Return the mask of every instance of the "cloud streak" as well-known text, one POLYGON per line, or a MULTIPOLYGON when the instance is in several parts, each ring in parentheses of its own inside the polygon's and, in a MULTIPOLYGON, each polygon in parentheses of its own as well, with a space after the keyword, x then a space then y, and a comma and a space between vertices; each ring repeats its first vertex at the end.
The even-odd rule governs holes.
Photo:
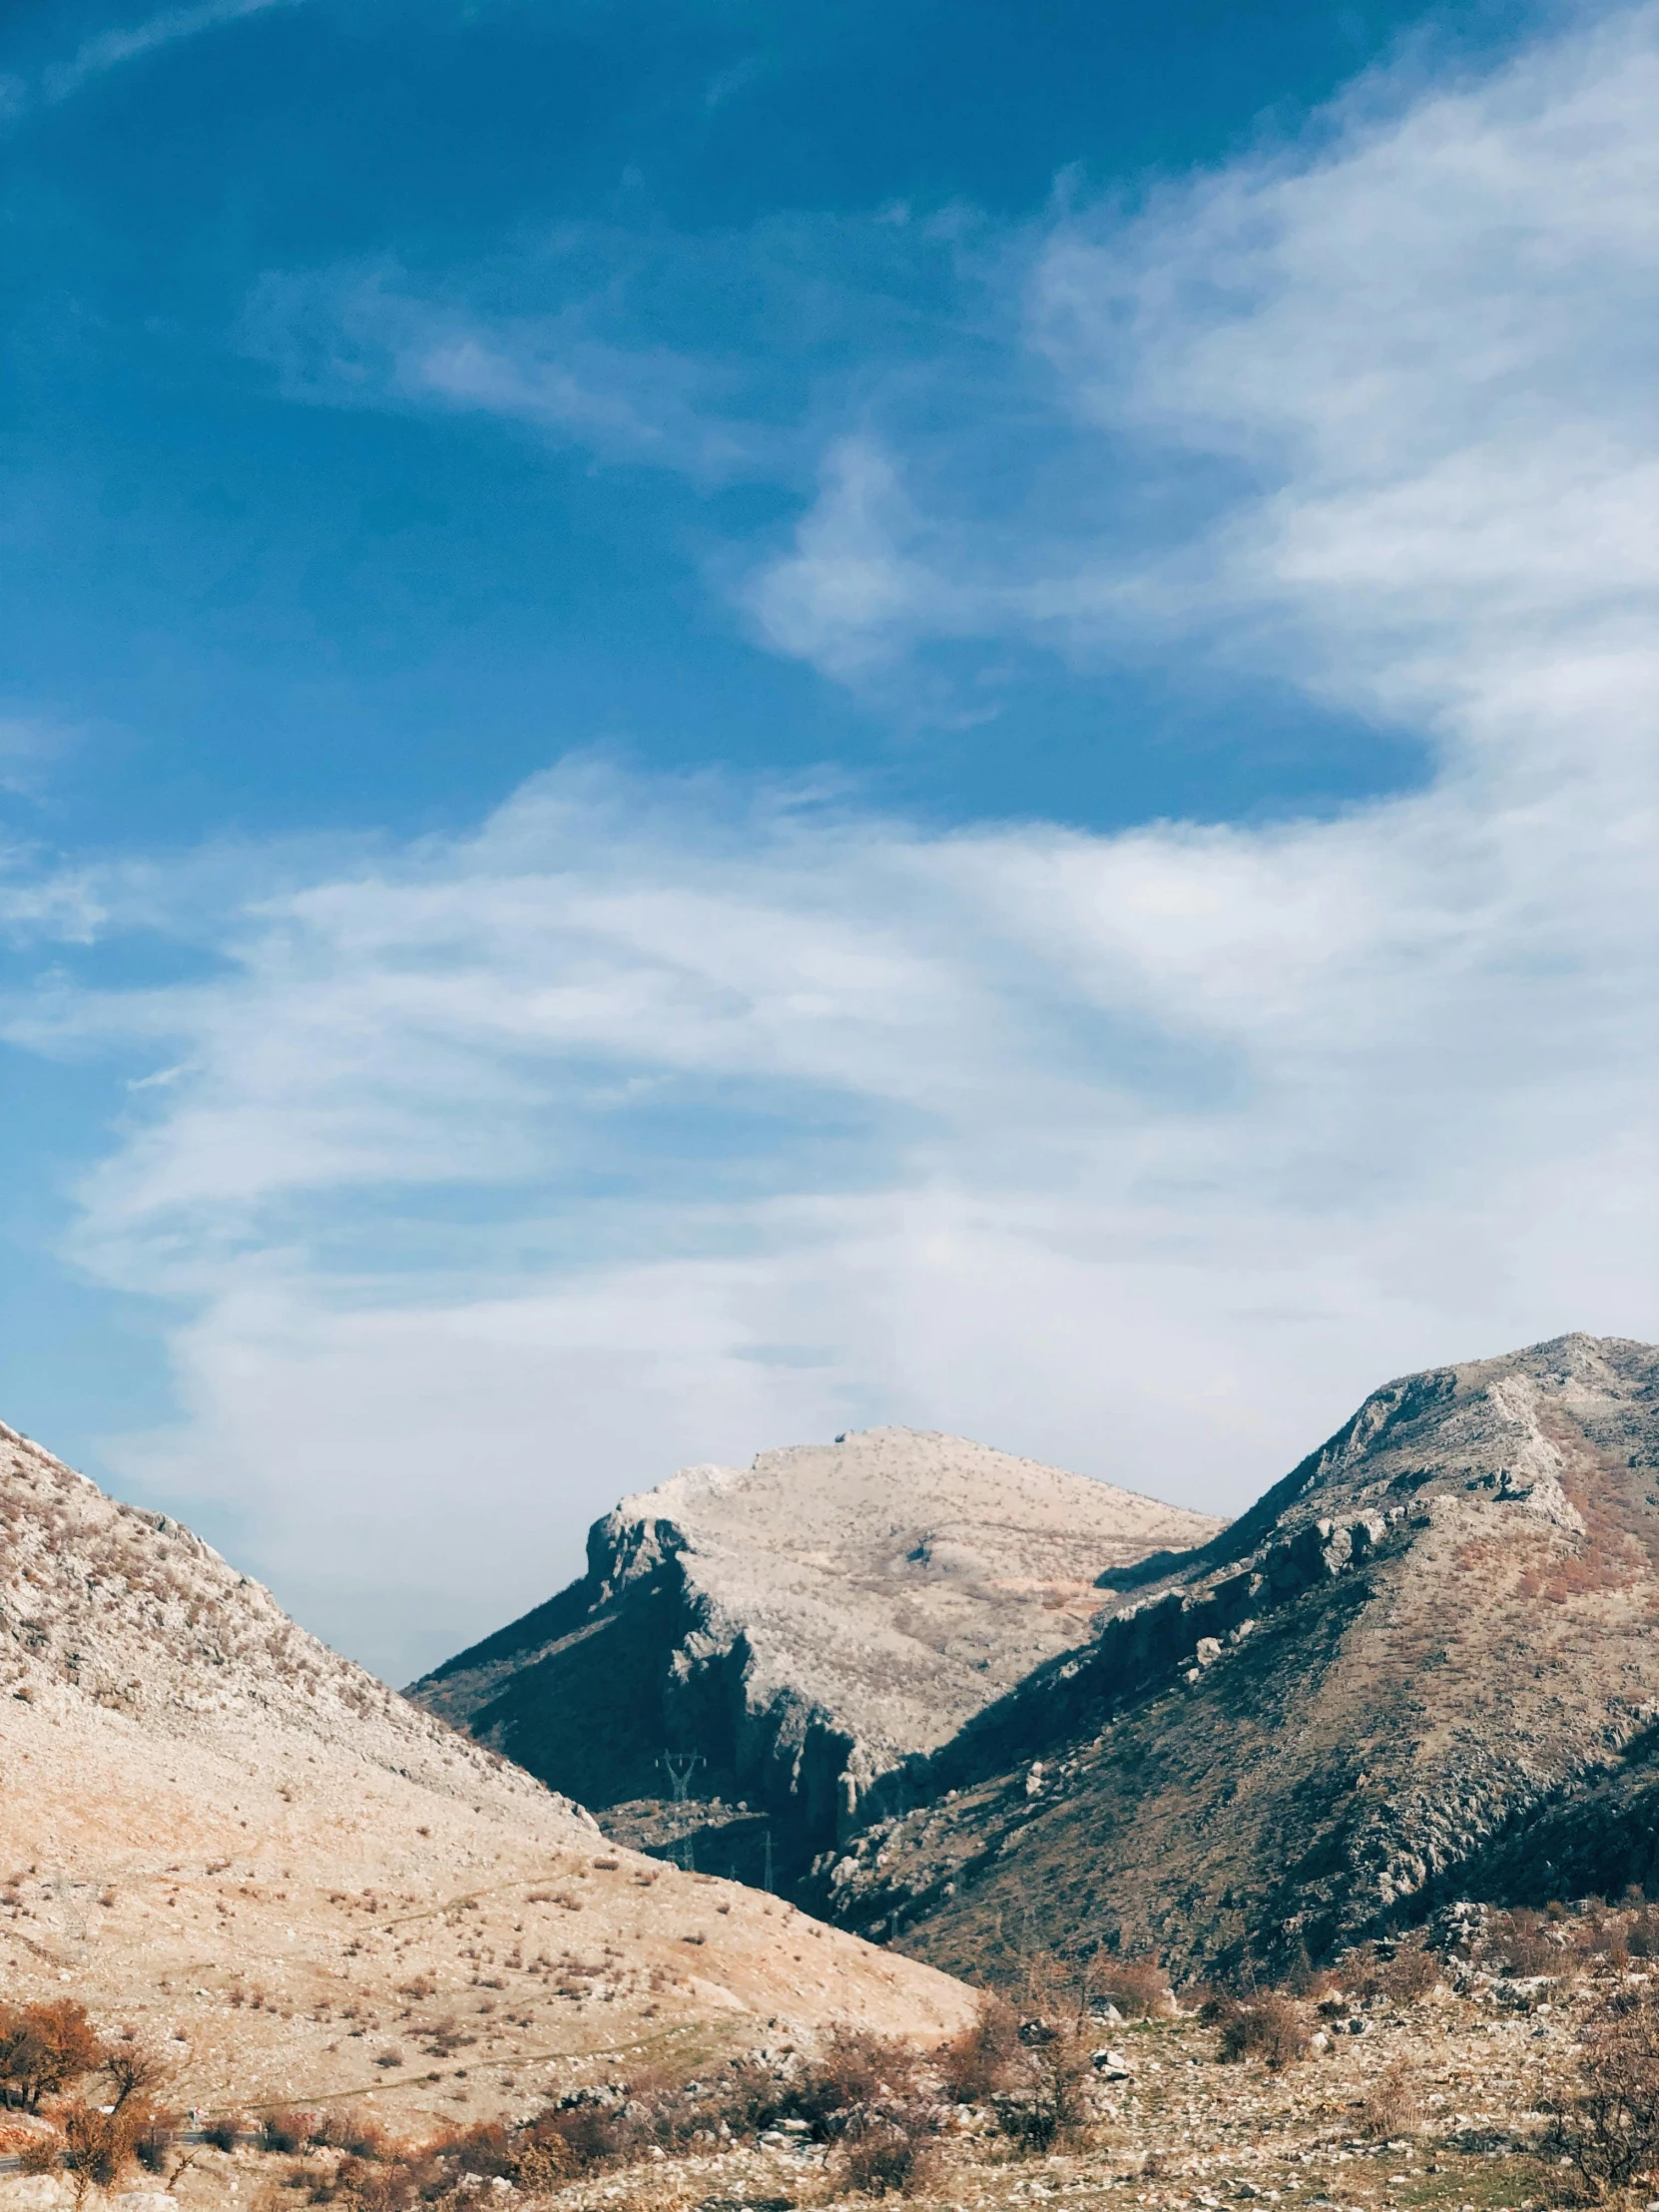
POLYGON ((41 96, 52 104, 71 97, 93 80, 156 51, 276 8, 302 5, 304 0, 198 0, 198 4, 160 10, 132 26, 112 28, 84 42, 71 60, 48 71, 41 82, 41 96))

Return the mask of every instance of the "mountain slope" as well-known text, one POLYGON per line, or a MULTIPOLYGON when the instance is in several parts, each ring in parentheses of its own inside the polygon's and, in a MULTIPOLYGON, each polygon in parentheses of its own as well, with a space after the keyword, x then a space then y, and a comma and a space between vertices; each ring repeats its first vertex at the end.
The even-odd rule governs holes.
POLYGON ((968 1994, 943 1977, 810 1922, 780 1901, 685 1877, 607 1847, 588 1815, 340 1659, 287 1620, 273 1599, 175 1521, 124 1506, 11 1430, 0 1427, 0 1981, 9 1998, 76 1995, 109 2030, 128 2025, 164 2043, 177 2066, 176 2100, 209 2108, 364 2100, 394 2129, 527 2107, 549 2088, 583 2078, 584 2054, 751 2035, 779 2016, 808 2027, 845 2015, 928 2036, 965 2015, 968 1994))
POLYGON ((588 1573, 546 1604, 413 1685, 408 1695, 598 1809, 666 1795, 660 1755, 673 1748, 700 1755, 696 1794, 752 1798, 772 1814, 782 1865, 800 1865, 901 1786, 905 1762, 932 1751, 1039 1663, 1082 1639, 1099 1601, 1094 1578, 1160 1547, 1205 1541, 1216 1521, 954 1437, 890 1428, 761 1455, 750 1469, 695 1468, 621 1504, 590 1531, 588 1573))
POLYGON ((1189 1969, 1324 1956, 1341 1943, 1469 1887, 1494 1896, 1536 1888, 1553 1839, 1561 1868, 1631 1864, 1641 1808, 1659 1800, 1645 1778, 1659 1704, 1659 1352, 1627 1341, 1567 1337, 1508 1357, 1428 1372, 1387 1385, 1244 1517, 1199 1551, 1104 1579, 1118 1585, 1114 1607, 1088 1645, 1046 1666, 971 1722, 929 1762, 927 1809, 870 1829, 811 1893, 845 1924, 889 1935, 897 1918, 910 1950, 957 1967, 1037 1943, 1155 1949, 1189 1969), (1606 1823, 1618 1812, 1628 1840, 1611 1844, 1606 1823))

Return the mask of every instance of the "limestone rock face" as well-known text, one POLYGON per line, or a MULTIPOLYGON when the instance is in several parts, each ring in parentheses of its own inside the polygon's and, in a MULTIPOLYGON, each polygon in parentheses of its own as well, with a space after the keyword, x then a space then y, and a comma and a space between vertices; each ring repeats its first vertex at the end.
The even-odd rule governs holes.
POLYGON ((906 1772, 1045 1660, 1084 1641, 1101 1602, 1097 1577, 1158 1550, 1204 1543, 1221 1524, 1193 1513, 949 1435, 885 1428, 762 1454, 748 1470, 696 1467, 620 1504, 590 1531, 588 1573, 556 1598, 413 1685, 408 1695, 548 1781, 600 1809, 668 1796, 662 1754, 679 1750, 698 1760, 689 1780, 694 1798, 745 1801, 770 1813, 782 1868, 797 1865, 904 1794, 906 1772))
POLYGON ((0 1984, 9 1998, 78 1997, 108 2033, 129 2026, 173 2061, 172 2103, 215 2110, 361 2098, 394 2134, 532 2108, 546 2092, 583 2080, 584 2055, 645 2034, 753 2044, 776 2018, 811 2028, 843 2016, 929 2039, 969 2016, 970 1993, 945 1977, 727 1883, 695 1880, 608 1845, 587 1813, 331 1652, 288 1620, 273 1598, 175 1520, 122 1505, 14 1431, 0 1426, 0 1984))
POLYGON ((1110 1608, 1087 1643, 1047 1663, 972 1720, 913 1777, 921 1809, 872 1823, 806 1893, 847 1925, 890 1936, 941 1963, 996 1968, 998 1948, 1110 1943, 1194 1970, 1295 1963, 1466 1894, 1536 1904, 1653 1875, 1659 1787, 1659 1351, 1634 1342, 1569 1336, 1509 1356, 1426 1372, 1386 1385, 1251 1510, 1197 1551, 1104 1575, 1110 1608))

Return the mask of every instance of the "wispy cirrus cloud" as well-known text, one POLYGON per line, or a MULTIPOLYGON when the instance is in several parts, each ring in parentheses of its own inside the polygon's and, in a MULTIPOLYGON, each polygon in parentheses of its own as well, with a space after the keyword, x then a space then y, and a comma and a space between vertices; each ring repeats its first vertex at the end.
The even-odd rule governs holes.
POLYGON ((1628 302, 1653 284, 1659 246, 1643 212, 1659 183, 1659 157, 1646 122, 1659 87, 1655 13, 1638 7, 1544 42, 1478 79, 1443 88, 1382 77, 1365 82, 1311 140, 1159 192, 1138 216, 1073 201, 1018 247, 1020 327, 1010 338, 1009 386, 1023 401, 1013 424, 987 419, 952 447, 915 434, 900 411, 858 448, 855 473, 833 460, 792 546, 751 574, 745 598, 770 643, 842 678, 966 630, 1032 638, 1084 656, 1139 637, 1208 628, 1260 661, 1284 662, 1347 703, 1419 717, 1467 699, 1476 655, 1493 681, 1588 624, 1637 646, 1659 573, 1653 335, 1628 302), (1036 502, 1057 419, 1072 426, 1061 489, 1036 502), (1166 465, 1159 499, 1140 496, 1160 452, 1166 465), (1048 404, 1031 428, 1033 377, 1043 381, 1048 404))
POLYGON ((607 459, 643 462, 707 480, 752 468, 759 438, 719 414, 720 369, 666 344, 621 344, 604 334, 606 299, 581 293, 548 309, 484 314, 464 298, 422 288, 393 264, 269 275, 254 288, 243 319, 243 344, 275 368, 288 397, 324 404, 437 409, 493 416, 587 448, 607 459))
POLYGON ((0 104, 0 112, 21 115, 37 104, 51 105, 70 98, 90 83, 127 64, 162 49, 276 9, 304 5, 306 0, 197 0, 195 4, 162 9, 126 25, 114 25, 85 40, 70 58, 46 69, 34 83, 22 78, 7 79, 9 98, 0 104))
POLYGON ((895 681, 939 640, 1029 639, 1082 658, 1129 636, 1242 662, 1424 736, 1436 764, 1428 785, 1319 821, 1084 833, 1036 824, 938 834, 869 807, 564 766, 464 834, 185 856, 85 886, 107 943, 147 931, 196 957, 185 980, 123 988, 56 972, 5 1009, 10 1040, 38 1053, 104 1053, 145 1087, 79 1196, 78 1262, 99 1281, 176 1300, 180 1419, 111 1453, 157 1494, 246 1496, 261 1565, 319 1627, 402 1675, 545 1592, 573 1562, 579 1517, 676 1464, 889 1417, 957 1428, 1224 1510, 1244 1502, 1385 1374, 1580 1327, 1654 1335, 1658 940, 1651 319, 1654 14, 1613 16, 1454 87, 1371 88, 1308 142, 1166 191, 1138 215, 1073 205, 1004 247, 1017 304, 993 375, 981 329, 946 386, 863 387, 809 415, 823 479, 791 541, 752 555, 736 588, 772 643, 846 682, 895 681), (372 1553, 380 1595, 348 1563, 372 1553))

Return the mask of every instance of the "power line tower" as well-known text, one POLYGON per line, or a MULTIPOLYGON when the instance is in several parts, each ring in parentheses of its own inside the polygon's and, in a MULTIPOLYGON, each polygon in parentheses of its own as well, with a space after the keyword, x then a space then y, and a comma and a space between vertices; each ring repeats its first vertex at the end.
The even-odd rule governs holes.
POLYGON ((691 1779, 697 1767, 705 1763, 701 1754, 693 1752, 675 1751, 662 1754, 658 1762, 668 1778, 674 1803, 685 1803, 688 1798, 691 1779))

